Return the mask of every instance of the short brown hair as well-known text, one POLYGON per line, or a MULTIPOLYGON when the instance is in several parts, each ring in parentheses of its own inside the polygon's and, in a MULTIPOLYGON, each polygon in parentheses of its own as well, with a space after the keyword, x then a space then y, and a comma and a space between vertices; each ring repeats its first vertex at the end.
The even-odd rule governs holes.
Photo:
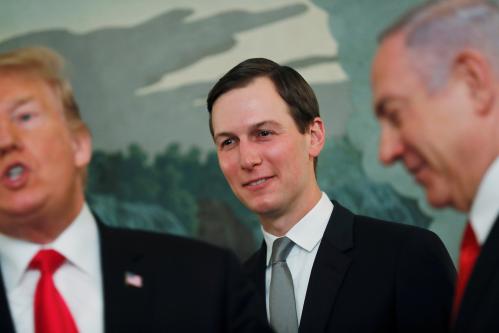
MULTIPOLYGON (((212 113, 213 105, 220 96, 234 89, 241 88, 247 86, 257 78, 266 77, 272 81, 275 88, 278 93, 288 106, 290 114, 300 133, 304 134, 316 117, 320 117, 319 109, 319 105, 315 94, 310 86, 302 76, 295 70, 288 66, 282 66, 266 58, 250 58, 240 63, 227 72, 213 87, 210 91, 207 98, 207 107, 209 114, 209 124, 211 135, 214 135, 212 119, 212 113)), ((316 171, 318 160, 317 156, 314 159, 314 170, 316 171)))
POLYGON ((240 63, 227 72, 213 87, 209 93, 207 99, 207 109, 210 114, 209 121, 210 130, 213 137, 212 111, 213 105, 220 96, 234 89, 245 87, 258 77, 267 77, 272 81, 278 93, 288 106, 290 114, 298 128, 299 132, 303 134, 316 117, 320 117, 318 101, 311 87, 297 71, 290 67, 286 66, 282 66, 268 59, 262 58, 251 58, 240 63))

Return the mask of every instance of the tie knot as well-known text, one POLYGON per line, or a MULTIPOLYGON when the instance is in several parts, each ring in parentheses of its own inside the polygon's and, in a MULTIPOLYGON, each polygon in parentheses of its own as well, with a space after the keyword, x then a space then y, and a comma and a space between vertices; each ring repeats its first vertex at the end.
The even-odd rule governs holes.
POLYGON ((29 267, 33 269, 37 269, 41 271, 41 273, 48 273, 52 275, 62 264, 65 260, 65 257, 58 252, 49 248, 48 250, 40 250, 33 258, 30 263, 29 267))
POLYGON ((272 265, 278 262, 282 262, 287 260, 286 259, 294 244, 289 238, 285 237, 282 237, 275 240, 272 247, 271 262, 272 265))

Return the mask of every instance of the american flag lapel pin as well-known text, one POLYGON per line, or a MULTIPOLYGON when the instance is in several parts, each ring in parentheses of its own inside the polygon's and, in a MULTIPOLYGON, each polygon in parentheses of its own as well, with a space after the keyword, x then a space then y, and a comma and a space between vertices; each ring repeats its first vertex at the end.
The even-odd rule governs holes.
POLYGON ((128 286, 138 288, 142 288, 143 284, 143 281, 142 276, 132 272, 126 271, 125 274, 125 285, 128 286))

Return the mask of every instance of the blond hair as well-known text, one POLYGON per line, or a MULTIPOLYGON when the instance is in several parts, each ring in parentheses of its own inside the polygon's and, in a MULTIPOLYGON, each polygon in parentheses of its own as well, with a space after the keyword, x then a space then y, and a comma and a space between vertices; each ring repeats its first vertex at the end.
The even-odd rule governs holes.
MULTIPOLYGON (((37 76, 49 85, 60 99, 63 107, 63 112, 69 128, 72 133, 83 130, 90 135, 90 131, 82 119, 80 113, 79 108, 75 100, 72 87, 64 72, 65 62, 62 56, 50 49, 45 47, 27 47, 0 54, 0 76, 2 72, 25 73, 37 76)), ((82 168, 81 173, 83 184, 85 184, 87 175, 87 168, 82 168)))
POLYGON ((83 122, 80 115, 79 108, 75 100, 72 87, 64 72, 65 62, 61 55, 50 49, 45 47, 27 47, 0 54, 0 71, 15 71, 24 72, 36 75, 52 87, 57 95, 61 100, 66 118, 71 125, 86 126, 83 122))

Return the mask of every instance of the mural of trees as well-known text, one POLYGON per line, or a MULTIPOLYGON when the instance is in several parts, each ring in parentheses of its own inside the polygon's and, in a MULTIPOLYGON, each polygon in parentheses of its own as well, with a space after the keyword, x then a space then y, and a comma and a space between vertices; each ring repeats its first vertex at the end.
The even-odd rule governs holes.
MULTIPOLYGON (((243 258, 252 253, 258 245, 260 237, 258 232, 259 226, 255 215, 242 206, 231 190, 219 169, 216 153, 212 151, 204 155, 195 147, 183 152, 177 142, 167 146, 163 152, 150 156, 137 144, 130 145, 125 153, 120 152, 110 153, 95 151, 90 169, 87 190, 93 210, 108 224, 172 233, 202 239, 223 246, 231 248, 243 258)), ((418 209, 415 201, 401 197, 387 184, 377 183, 367 178, 361 166, 362 156, 345 137, 330 143, 319 158, 318 177, 322 189, 330 196, 358 213, 425 227, 429 224, 429 219, 418 209)))

